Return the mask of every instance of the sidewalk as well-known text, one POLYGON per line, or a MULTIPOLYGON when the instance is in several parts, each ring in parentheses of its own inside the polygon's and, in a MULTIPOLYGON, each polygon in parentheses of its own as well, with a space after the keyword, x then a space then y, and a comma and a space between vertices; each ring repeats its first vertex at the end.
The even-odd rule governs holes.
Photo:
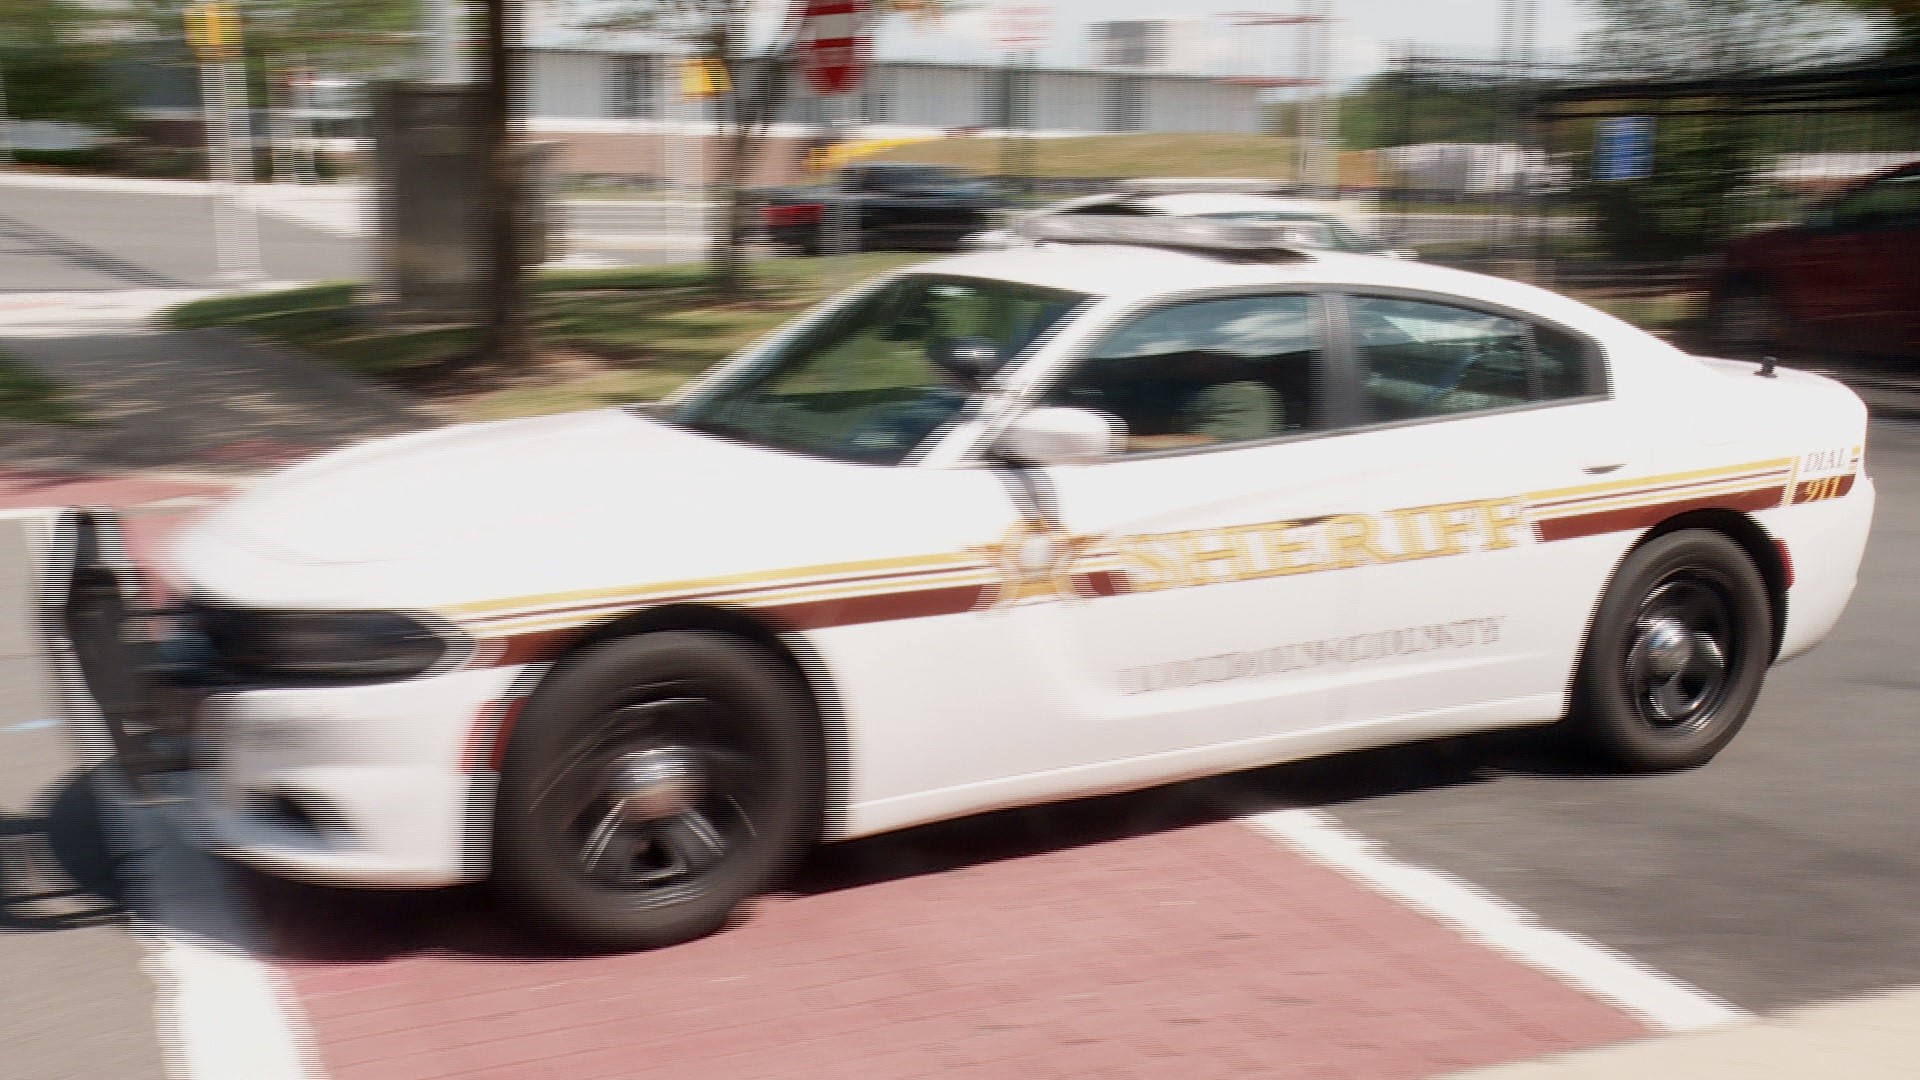
POLYGON ((228 331, 175 331, 156 328, 154 319, 168 307, 205 294, 197 290, 155 289, 112 293, 0 298, 0 350, 30 362, 73 392, 82 410, 102 422, 93 428, 46 430, 36 425, 0 425, 0 461, 18 468, 81 473, 162 470, 235 473, 280 464, 363 439, 429 426, 437 420, 399 396, 290 352, 250 342, 228 331))
POLYGON ((676 1078, 1163 1077, 1189 1080, 1240 1075, 1405 1080, 1642 1036, 1647 1028, 1613 1007, 1481 945, 1210 810, 1209 785, 1196 785, 927 827, 822 852, 793 885, 714 937, 655 952, 583 957, 555 951, 505 919, 481 889, 437 896, 335 893, 261 880, 254 891, 324 1067, 337 1080, 676 1078))
POLYGON ((1622 1080, 1644 1077, 1682 1077, 1694 1080, 1799 1080, 1812 1077, 1845 1077, 1851 1080, 1910 1078, 1920 1073, 1920 988, 1870 995, 1856 1000, 1802 1009, 1728 1028, 1670 1036, 1559 1056, 1536 1062, 1481 1070, 1459 1076, 1459 1080, 1622 1080))

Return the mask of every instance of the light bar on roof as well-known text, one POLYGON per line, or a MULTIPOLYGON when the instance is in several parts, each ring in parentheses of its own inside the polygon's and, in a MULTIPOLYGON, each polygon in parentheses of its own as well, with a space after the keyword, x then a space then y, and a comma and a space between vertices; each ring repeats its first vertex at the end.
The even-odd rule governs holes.
POLYGON ((1297 259, 1311 256, 1300 230, 1283 223, 1267 223, 1195 218, 1078 214, 1040 215, 1016 223, 1012 231, 1031 241, 1071 244, 1104 244, 1161 248, 1259 259, 1297 259))
POLYGON ((1143 195, 1197 194, 1246 194, 1275 196, 1289 194, 1290 188, 1276 181, 1234 178, 1137 178, 1120 180, 1113 185, 1115 191, 1126 194, 1143 195))

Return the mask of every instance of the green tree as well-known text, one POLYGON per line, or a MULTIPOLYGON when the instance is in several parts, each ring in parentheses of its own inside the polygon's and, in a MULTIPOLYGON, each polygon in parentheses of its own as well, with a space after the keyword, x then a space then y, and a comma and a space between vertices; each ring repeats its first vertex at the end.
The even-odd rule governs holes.
POLYGON ((1578 185, 1574 196, 1594 216, 1602 239, 1615 255, 1640 261, 1688 258, 1711 249, 1743 222, 1763 159, 1766 127, 1742 110, 1736 88, 1652 101, 1634 101, 1632 85, 1636 80, 1728 80, 1815 65, 1837 56, 1846 46, 1843 21, 1835 18, 1832 7, 1814 0, 1586 0, 1597 24, 1585 47, 1591 66, 1623 86, 1615 112, 1652 114, 1655 126, 1651 174, 1638 180, 1591 181, 1592 124, 1570 124, 1578 185))
POLYGON ((1821 0, 1585 0, 1596 24, 1582 44, 1584 52, 1595 67, 1621 77, 1692 77, 1764 72, 1826 59, 1843 45, 1844 22, 1833 17, 1833 7, 1821 0))
POLYGON ((113 48, 92 31, 101 23, 97 12, 67 0, 0 0, 0 77, 4 77, 8 113, 16 118, 65 121, 111 130, 119 127, 124 117, 123 94, 112 69, 113 48))
POLYGON ((1857 11, 1882 24, 1888 32, 1888 53, 1894 57, 1907 60, 1920 60, 1920 0, 1831 0, 1835 4, 1857 11))
POLYGON ((1340 98, 1340 130, 1344 147, 1355 150, 1431 142, 1498 142, 1509 125, 1510 94, 1505 86, 1488 80, 1444 79, 1427 73, 1389 70, 1373 76, 1340 98))
MULTIPOLYGON (((413 46, 415 25, 419 15, 419 0, 224 0, 240 12, 249 57, 271 57, 277 67, 288 57, 301 56, 311 65, 338 74, 364 74, 380 71, 403 59, 413 46)), ((198 0, 124 0, 123 22, 143 28, 147 40, 176 41, 182 38, 184 11, 198 0)))

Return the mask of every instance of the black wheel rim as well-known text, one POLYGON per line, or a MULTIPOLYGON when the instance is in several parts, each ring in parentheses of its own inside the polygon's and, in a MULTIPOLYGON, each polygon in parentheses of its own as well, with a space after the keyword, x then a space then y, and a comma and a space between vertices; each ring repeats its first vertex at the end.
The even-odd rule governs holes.
POLYGON ((1711 727, 1729 695, 1745 644, 1737 622, 1732 582, 1708 568, 1684 568, 1670 573, 1650 590, 1637 609, 1626 659, 1626 681, 1637 715, 1646 726, 1663 735, 1688 736, 1711 727))
POLYGON ((644 904, 676 904, 700 893, 758 833, 755 822, 761 814, 765 780, 750 726, 727 704, 692 685, 660 684, 632 691, 583 724, 570 752, 544 774, 533 806, 549 837, 565 853, 577 872, 596 884, 622 891, 644 904))

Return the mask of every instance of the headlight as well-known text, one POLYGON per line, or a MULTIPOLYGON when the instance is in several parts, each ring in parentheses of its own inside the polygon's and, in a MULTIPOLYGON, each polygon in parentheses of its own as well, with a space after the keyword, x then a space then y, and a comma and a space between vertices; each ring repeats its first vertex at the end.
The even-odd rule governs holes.
POLYGON ((297 679, 369 681, 402 679, 426 672, 447 655, 448 641, 440 634, 408 616, 380 612, 275 613, 198 606, 193 613, 224 665, 243 675, 297 679))

